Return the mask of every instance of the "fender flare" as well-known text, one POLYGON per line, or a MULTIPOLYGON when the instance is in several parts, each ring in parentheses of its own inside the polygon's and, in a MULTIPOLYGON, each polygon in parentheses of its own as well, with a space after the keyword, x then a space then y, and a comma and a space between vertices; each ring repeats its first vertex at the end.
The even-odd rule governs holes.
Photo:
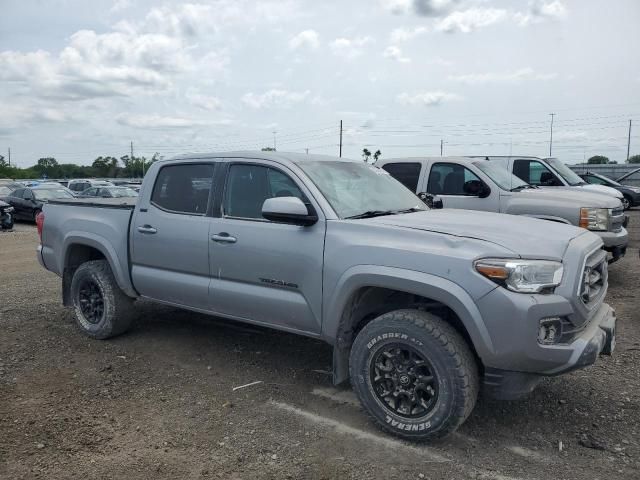
POLYGON ((63 241, 63 250, 64 254, 59 271, 63 273, 67 264, 70 250, 72 245, 82 245, 93 248, 101 252, 109 264, 117 283, 118 287, 127 295, 134 298, 138 296, 130 283, 128 271, 124 271, 118 260, 118 256, 113 246, 104 237, 88 232, 79 232, 71 231, 66 234, 63 241))
POLYGON ((348 365, 348 358, 344 357, 345 352, 339 341, 340 333, 346 326, 343 321, 343 313, 354 293, 364 287, 377 287, 396 290, 421 296, 440 302, 452 309, 459 318, 470 336, 474 348, 481 360, 489 357, 496 352, 490 335, 475 302, 463 288, 448 279, 421 272, 392 267, 372 265, 357 265, 346 270, 337 282, 333 295, 325 303, 326 320, 323 326, 323 334, 334 347, 334 381, 343 381, 345 361, 348 365))

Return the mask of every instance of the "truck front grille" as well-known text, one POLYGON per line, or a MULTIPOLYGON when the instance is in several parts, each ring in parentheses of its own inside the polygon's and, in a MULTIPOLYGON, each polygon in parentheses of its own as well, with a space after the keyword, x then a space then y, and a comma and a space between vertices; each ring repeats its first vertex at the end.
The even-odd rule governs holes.
POLYGON ((595 305, 605 295, 608 278, 607 261, 606 253, 603 250, 599 249, 587 258, 579 287, 578 294, 582 302, 589 308, 595 305))

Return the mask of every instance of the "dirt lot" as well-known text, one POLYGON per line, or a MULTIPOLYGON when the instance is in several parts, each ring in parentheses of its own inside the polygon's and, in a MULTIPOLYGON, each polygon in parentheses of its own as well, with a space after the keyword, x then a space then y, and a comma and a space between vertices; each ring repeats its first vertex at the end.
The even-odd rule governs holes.
MULTIPOLYGON (((142 478, 146 479, 363 478, 580 479, 640 478, 640 260, 635 249, 621 262, 611 266, 609 300, 619 315, 618 346, 613 358, 602 357, 594 367, 546 381, 527 400, 503 403, 482 398, 468 422, 450 439, 427 445, 408 445, 379 432, 366 417, 349 389, 334 389, 327 374, 331 359, 331 348, 319 342, 282 333, 245 326, 139 301, 139 319, 132 332, 111 341, 92 341, 76 332, 70 311, 60 305, 60 279, 38 267, 34 254, 37 238, 34 226, 20 224, 13 233, 0 234, 0 478, 32 479, 142 478), (263 383, 235 391, 231 388, 256 381, 263 383)), ((633 228, 634 246, 640 246, 640 230, 633 228)), ((640 225, 640 209, 632 212, 634 225, 640 225)))

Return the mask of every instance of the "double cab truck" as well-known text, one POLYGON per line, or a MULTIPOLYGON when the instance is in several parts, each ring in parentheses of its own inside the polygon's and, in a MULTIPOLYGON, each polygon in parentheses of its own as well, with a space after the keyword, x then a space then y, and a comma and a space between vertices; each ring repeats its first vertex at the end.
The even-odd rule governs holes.
POLYGON ((453 157, 415 157, 378 160, 377 165, 384 169, 414 192, 439 196, 443 207, 485 211, 528 216, 577 226, 590 230, 601 237, 605 251, 610 253, 610 262, 616 261, 625 255, 628 243, 628 233, 626 227, 628 220, 621 202, 616 197, 584 189, 545 189, 527 183, 495 163, 481 158, 453 157))
POLYGON ((611 354, 615 344, 616 318, 614 310, 604 302, 607 289, 607 264, 601 238, 585 229, 524 217, 458 210, 430 210, 419 198, 382 169, 357 161, 322 156, 261 152, 238 152, 189 156, 153 163, 145 177, 138 199, 76 199, 49 202, 36 220, 41 238, 37 253, 40 265, 62 277, 62 302, 74 309, 78 328, 92 339, 107 339, 126 331, 135 315, 134 300, 140 298, 238 321, 252 323, 323 340, 333 348, 333 378, 336 385, 349 380, 363 406, 382 428, 405 439, 422 440, 446 435, 461 425, 473 410, 481 386, 499 398, 516 398, 530 392, 543 377, 557 375, 595 363, 599 354, 611 354))

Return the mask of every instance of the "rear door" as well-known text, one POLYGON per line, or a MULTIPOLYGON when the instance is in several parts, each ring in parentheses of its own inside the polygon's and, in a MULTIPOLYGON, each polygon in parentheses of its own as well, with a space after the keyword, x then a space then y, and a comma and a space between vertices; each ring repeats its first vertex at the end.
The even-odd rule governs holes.
POLYGON ((210 301, 212 310, 223 315, 309 333, 320 333, 322 313, 322 277, 325 224, 323 212, 294 172, 272 162, 260 160, 234 160, 228 163, 225 187, 218 217, 212 218, 209 247, 211 267, 210 301), (316 224, 307 227, 271 222, 262 217, 261 211, 264 200, 275 196, 294 196, 313 206, 320 218, 316 224))
POLYGON ((442 199, 444 208, 452 208, 498 212, 500 208, 499 203, 499 192, 496 186, 491 187, 491 192, 488 197, 482 198, 476 195, 465 193, 465 182, 478 181, 487 184, 467 167, 456 163, 442 162, 434 162, 429 169, 426 189, 427 193, 437 195, 442 199))
POLYGON ((160 166, 152 190, 145 189, 144 194, 139 200, 131 227, 132 248, 131 255, 133 284, 141 295, 158 300, 201 309, 208 309, 209 269, 209 230, 210 218, 207 214, 212 196, 215 163, 208 162, 181 163, 160 166))

